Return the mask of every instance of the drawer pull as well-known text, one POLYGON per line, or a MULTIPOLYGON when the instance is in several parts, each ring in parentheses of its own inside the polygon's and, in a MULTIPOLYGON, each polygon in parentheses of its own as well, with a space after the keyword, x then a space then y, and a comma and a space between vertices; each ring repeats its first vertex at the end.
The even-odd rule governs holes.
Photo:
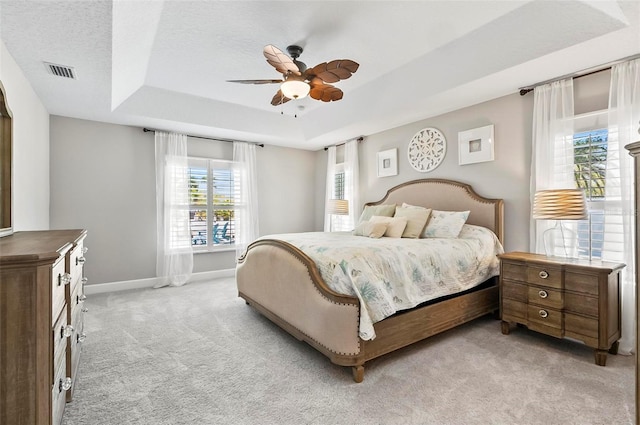
POLYGON ((74 330, 73 326, 69 325, 67 325, 61 327, 61 339, 65 337, 69 337, 73 334, 74 330))
POLYGON ((77 296, 77 300, 76 304, 78 304, 85 301, 87 297, 85 296, 87 295, 81 294, 77 296))
POLYGON ((86 260, 85 259, 82 255, 81 257, 76 257, 76 266, 80 264, 84 264, 86 260))
POLYGON ((88 247, 83 247, 82 252, 84 254, 86 254, 88 251, 88 247))
POLYGON ((540 290, 538 293, 539 297, 544 299, 548 297, 548 293, 544 290, 540 290))
POLYGON ((80 310, 84 313, 86 313, 90 310, 88 308, 84 307, 80 310))
POLYGON ((547 279, 549 275, 547 271, 543 270, 539 272, 539 277, 543 279, 547 279))
POLYGON ((77 335, 77 342, 80 343, 84 342, 86 338, 86 334, 84 332, 77 335))
POLYGON ((540 317, 544 318, 548 317, 548 312, 545 310, 539 310, 539 313, 540 317))
POLYGON ((65 274, 59 274, 58 279, 58 286, 70 284, 72 278, 71 274, 67 273, 63 273, 65 274))
POLYGON ((60 379, 59 384, 59 392, 66 391, 67 391, 71 388, 72 384, 72 380, 70 377, 66 377, 63 381, 63 379, 60 379))
POLYGON ((83 285, 87 283, 88 279, 89 278, 83 277, 81 280, 81 281, 83 285))

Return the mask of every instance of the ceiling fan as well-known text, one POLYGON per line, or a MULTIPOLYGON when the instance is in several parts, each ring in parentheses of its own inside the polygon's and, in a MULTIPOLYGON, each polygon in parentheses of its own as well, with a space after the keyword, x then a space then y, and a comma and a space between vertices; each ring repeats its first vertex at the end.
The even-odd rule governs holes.
POLYGON ((263 48, 263 53, 269 63, 279 72, 283 75, 283 79, 237 80, 227 80, 231 82, 249 84, 281 84, 280 88, 270 103, 275 106, 283 104, 292 99, 302 99, 308 95, 314 99, 326 102, 341 100, 343 96, 343 91, 331 84, 349 78, 357 71, 359 64, 351 60, 341 59, 322 63, 310 68, 297 59, 303 53, 303 48, 296 45, 291 45, 287 47, 288 56, 275 46, 269 44, 263 48))

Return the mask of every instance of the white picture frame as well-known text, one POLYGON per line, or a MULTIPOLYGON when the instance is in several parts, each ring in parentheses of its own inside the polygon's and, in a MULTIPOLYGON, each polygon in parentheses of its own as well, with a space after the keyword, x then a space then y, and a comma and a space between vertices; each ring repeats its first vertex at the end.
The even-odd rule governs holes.
POLYGON ((380 177, 394 176, 398 174, 397 148, 394 148, 383 151, 377 152, 377 176, 380 177))
POLYGON ((494 124, 486 126, 459 132, 458 135, 458 147, 459 165, 464 165, 494 160, 494 124))

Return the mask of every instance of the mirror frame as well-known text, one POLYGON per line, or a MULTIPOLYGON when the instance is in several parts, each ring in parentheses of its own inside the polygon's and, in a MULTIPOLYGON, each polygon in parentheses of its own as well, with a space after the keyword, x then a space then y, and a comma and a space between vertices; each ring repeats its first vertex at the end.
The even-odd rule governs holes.
POLYGON ((0 80, 0 237, 11 235, 13 232, 13 215, 12 200, 13 196, 12 187, 12 178, 13 174, 12 163, 12 149, 13 145, 12 134, 12 114, 7 102, 5 89, 0 80))

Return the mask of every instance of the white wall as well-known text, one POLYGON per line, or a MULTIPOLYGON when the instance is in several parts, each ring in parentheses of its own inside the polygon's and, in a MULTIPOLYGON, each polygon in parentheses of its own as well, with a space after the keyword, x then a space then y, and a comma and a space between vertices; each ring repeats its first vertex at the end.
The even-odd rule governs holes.
POLYGON ((13 226, 15 231, 38 230, 49 230, 49 114, 20 69, 5 47, 4 43, 0 39, 0 80, 4 87, 8 105, 12 113, 13 135, 13 226))
MULTIPOLYGON (((155 277, 156 234, 154 132, 144 133, 140 128, 55 116, 51 116, 51 228, 86 228, 88 232, 86 244, 90 250, 85 267, 90 284, 117 282, 155 277)), ((268 146, 257 150, 261 234, 306 231, 313 230, 315 152, 268 146)), ((232 144, 228 143, 188 138, 188 153, 193 156, 232 159, 232 144)), ((224 252, 196 254, 194 258, 194 272, 200 272, 235 268, 235 255, 233 251, 224 252)))

